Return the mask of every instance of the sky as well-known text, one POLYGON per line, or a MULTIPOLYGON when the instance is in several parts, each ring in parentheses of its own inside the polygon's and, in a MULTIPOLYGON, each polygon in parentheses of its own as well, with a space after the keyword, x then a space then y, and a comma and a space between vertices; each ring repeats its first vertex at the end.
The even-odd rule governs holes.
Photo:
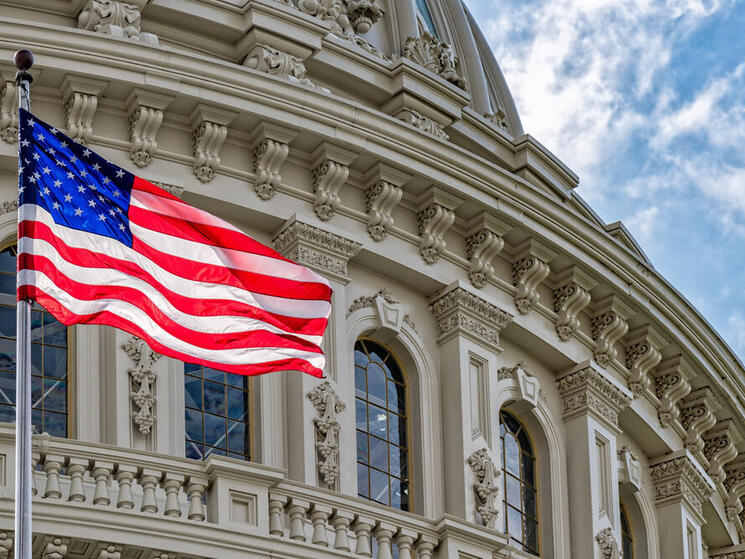
POLYGON ((745 30, 745 0, 464 0, 485 34, 511 88, 525 132, 533 135, 581 177, 577 191, 606 222, 622 220, 648 256, 655 268, 701 312, 745 363, 745 30))

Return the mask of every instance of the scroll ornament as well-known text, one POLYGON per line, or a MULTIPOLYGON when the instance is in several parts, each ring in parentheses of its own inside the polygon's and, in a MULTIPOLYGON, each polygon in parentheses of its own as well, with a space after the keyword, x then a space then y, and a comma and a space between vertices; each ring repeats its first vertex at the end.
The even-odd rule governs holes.
POLYGON ((131 380, 131 397, 133 404, 139 408, 137 412, 133 413, 133 420, 141 434, 148 435, 155 421, 153 407, 155 400, 153 393, 156 377, 153 364, 162 356, 155 352, 141 339, 133 336, 124 343, 122 347, 127 355, 134 361, 135 366, 128 370, 131 380))
POLYGON ((473 486, 477 497, 477 505, 476 509, 480 516, 484 526, 490 529, 497 529, 498 510, 497 506, 499 489, 498 480, 500 473, 489 456, 485 447, 469 455, 467 460, 476 478, 473 486))
POLYGON ((318 433, 316 448, 322 461, 319 465, 319 470, 323 483, 330 489, 335 488, 339 473, 339 433, 341 425, 338 419, 338 414, 342 412, 346 406, 340 399, 328 381, 324 381, 307 394, 320 416, 313 419, 318 433))

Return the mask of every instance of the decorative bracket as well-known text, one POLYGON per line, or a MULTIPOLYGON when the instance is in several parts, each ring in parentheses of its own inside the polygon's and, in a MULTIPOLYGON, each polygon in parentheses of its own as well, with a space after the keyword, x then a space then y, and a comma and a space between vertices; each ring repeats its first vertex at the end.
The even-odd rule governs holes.
POLYGON ((677 404, 692 391, 688 379, 694 377, 693 371, 682 355, 663 360, 653 373, 655 380, 655 393, 660 402, 658 416, 662 426, 666 427, 679 418, 680 412, 677 404))
POLYGON ((427 265, 436 263, 447 246, 443 236, 452 225, 455 219, 454 210, 464 201, 434 186, 419 197, 417 220, 420 243, 420 252, 427 265))
POLYGON ((43 537, 41 545, 41 559, 65 559, 67 556, 68 548, 70 541, 69 539, 60 537, 47 535, 43 537))
POLYGON ((599 366, 606 368, 617 356, 616 344, 628 331, 628 319, 634 314, 634 310, 615 295, 610 295, 593 304, 592 337, 595 342, 594 359, 599 366))
POLYGON ((78 17, 78 28, 110 35, 116 37, 137 40, 152 45, 158 46, 158 38, 155 34, 141 32, 141 11, 150 0, 129 0, 125 2, 118 0, 87 0, 78 17))
POLYGON ((109 543, 99 543, 96 552, 94 552, 93 557, 96 559, 121 559, 123 547, 122 545, 109 543))
POLYGON ((620 559, 620 552, 618 543, 614 532, 611 527, 606 527, 597 534, 595 538, 600 547, 601 555, 602 559, 620 559))
POLYGON ((328 381, 324 381, 312 389, 307 395, 313 404, 319 415, 314 421, 317 432, 317 438, 316 447, 319 455, 322 460, 318 467, 323 483, 330 489, 335 489, 340 470, 339 465, 339 433, 341 425, 338 419, 338 414, 344 410, 345 406, 328 381))
POLYGON ((280 171, 289 153, 289 144, 297 135, 296 131, 273 124, 262 122, 257 128, 251 141, 254 158, 255 190, 258 196, 263 200, 271 199, 281 184, 281 178, 280 171))
POLYGON ((214 173, 219 167, 221 160, 219 154, 227 135, 227 126, 238 114, 234 112, 215 108, 199 103, 192 113, 190 118, 193 134, 194 173, 201 182, 210 182, 214 177, 214 173))
POLYGON ((67 75, 64 80, 61 89, 63 93, 63 100, 66 110, 66 119, 67 135, 77 142, 86 146, 92 135, 92 125, 97 106, 98 98, 107 86, 107 82, 88 78, 74 77, 67 75))
POLYGON ((502 236, 511 230, 512 226, 485 212, 483 212, 469 222, 469 228, 466 239, 467 249, 467 257, 469 261, 469 277, 473 285, 478 288, 482 288, 494 275, 494 267, 492 263, 494 259, 504 247, 502 236))
POLYGON ((366 209, 368 216, 367 230, 374 241, 380 242, 386 238, 394 222, 392 212, 401 199, 403 193, 402 186, 413 177, 383 163, 378 163, 366 172, 364 179, 364 183, 366 187, 366 209))
POLYGON ((0 533, 0 559, 8 559, 9 555, 14 543, 13 533, 4 531, 0 533))
POLYGON ((553 294, 554 311, 558 314, 555 329, 561 341, 569 341, 580 326, 579 315, 589 304, 591 300, 589 290, 596 286, 597 282, 578 267, 573 265, 559 274, 554 281, 555 288, 553 294))
POLYGON ((640 490, 642 482, 642 473, 641 464, 634 454, 627 446, 623 446, 618 452, 619 470, 619 482, 622 494, 627 494, 636 492, 640 490))
POLYGON ((153 393, 157 374, 154 369, 154 363, 162 356, 147 345, 145 341, 132 335, 121 347, 135 364, 135 366, 127 370, 131 378, 130 395, 133 404, 139 408, 137 412, 133 412, 133 420, 141 434, 148 435, 155 421, 155 417, 153 408, 155 401, 153 393))
POLYGON ((477 500, 477 504, 476 509, 484 526, 490 529, 497 529, 499 484, 498 481, 501 473, 495 466, 485 447, 476 451, 469 456, 467 460, 475 476, 476 480, 473 485, 477 500))
POLYGON ((134 163, 140 167, 147 167, 151 162, 153 153, 157 148, 156 137, 163 120, 164 111, 172 101, 173 97, 150 92, 135 88, 129 96, 126 102, 130 119, 130 135, 131 141, 130 156, 134 163))
POLYGON ((514 299, 516 307, 521 314, 528 314, 541 298, 538 289, 539 284, 547 278, 550 272, 549 263, 557 254, 541 243, 533 239, 528 239, 515 249, 515 258, 513 264, 513 284, 516 288, 514 299))
POLYGON ((349 166, 357 156, 357 153, 333 145, 323 141, 311 154, 313 173, 314 211, 319 218, 324 221, 329 221, 341 203, 339 192, 349 175, 349 166))
POLYGON ((725 467, 726 476, 723 483, 727 493, 727 497, 725 503, 725 509, 728 520, 734 522, 743 510, 743 505, 741 500, 745 495, 745 457, 741 457, 736 460, 728 463, 725 467))
POLYGON ((714 415, 716 401, 711 391, 707 386, 690 393, 687 397, 683 399, 680 409, 682 418, 681 422, 686 434, 684 442, 686 449, 693 454, 703 451, 705 445, 702 434, 716 425, 716 418, 714 415))
POLYGON ((650 325, 646 325, 636 329, 628 334, 626 341, 626 367, 629 371, 629 387, 635 396, 643 394, 649 387, 651 382, 648 373, 661 362, 661 349, 669 343, 663 335, 650 325))
POLYGON ((703 434, 704 445, 703 452, 705 457, 709 464, 707 472, 712 479, 717 483, 722 483, 726 477, 724 466, 736 458, 738 453, 736 445, 742 438, 737 430, 733 420, 727 419, 716 423, 715 427, 711 429, 703 434))
POLYGON ((18 140, 18 109, 17 86, 13 80, 3 80, 0 86, 0 135, 6 143, 15 144, 18 140))

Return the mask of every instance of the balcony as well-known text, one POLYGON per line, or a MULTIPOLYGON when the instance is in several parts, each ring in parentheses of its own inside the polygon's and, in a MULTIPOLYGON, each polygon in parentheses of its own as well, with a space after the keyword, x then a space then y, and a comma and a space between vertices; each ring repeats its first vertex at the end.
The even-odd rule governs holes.
MULTIPOLYGON (((35 466, 33 508, 35 556, 110 559, 125 557, 168 559, 178 558, 283 557, 289 558, 340 557, 374 557, 378 559, 423 559, 458 558, 465 552, 474 557, 507 557, 508 548, 513 557, 533 557, 506 547, 508 537, 446 514, 436 521, 352 497, 287 480, 283 470, 215 455, 204 462, 93 443, 50 437, 46 434, 34 436, 32 458, 35 466)), ((1 531, 12 531, 14 507, 14 425, 0 423, 0 557, 9 540, 3 540, 1 531)))

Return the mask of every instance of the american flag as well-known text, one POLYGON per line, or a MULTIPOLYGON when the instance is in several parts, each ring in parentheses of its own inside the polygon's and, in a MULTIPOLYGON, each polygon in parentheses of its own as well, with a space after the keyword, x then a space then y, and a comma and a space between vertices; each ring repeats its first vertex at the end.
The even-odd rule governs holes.
POLYGON ((293 263, 221 219, 189 205, 165 191, 115 165, 21 109, 19 162, 18 299, 34 299, 64 324, 104 324, 120 328, 144 339, 156 351, 185 361, 235 373, 250 375, 282 370, 299 370, 321 378, 325 360, 320 346, 330 311, 331 290, 327 281, 309 269, 293 263))

